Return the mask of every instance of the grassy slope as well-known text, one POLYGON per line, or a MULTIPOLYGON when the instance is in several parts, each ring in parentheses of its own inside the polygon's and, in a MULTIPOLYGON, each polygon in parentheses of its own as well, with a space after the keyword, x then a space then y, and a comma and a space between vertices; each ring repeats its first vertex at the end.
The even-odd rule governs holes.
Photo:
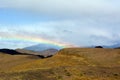
POLYGON ((120 78, 120 50, 118 49, 96 49, 74 48, 67 48, 69 49, 64 49, 60 51, 54 56, 50 58, 43 59, 39 59, 34 56, 15 56, 4 54, 0 54, 0 72, 1 70, 0 76, 0 80, 28 80, 26 79, 33 80, 119 80, 120 78))

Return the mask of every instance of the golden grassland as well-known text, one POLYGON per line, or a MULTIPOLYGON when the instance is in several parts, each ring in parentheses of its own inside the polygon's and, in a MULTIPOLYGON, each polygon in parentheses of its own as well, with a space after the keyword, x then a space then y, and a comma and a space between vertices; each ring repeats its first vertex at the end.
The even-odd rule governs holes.
POLYGON ((0 80, 120 80, 120 49, 104 49, 86 48, 67 48, 61 50, 54 56, 49 58, 41 59, 36 56, 28 55, 16 55, 0 54, 0 80))

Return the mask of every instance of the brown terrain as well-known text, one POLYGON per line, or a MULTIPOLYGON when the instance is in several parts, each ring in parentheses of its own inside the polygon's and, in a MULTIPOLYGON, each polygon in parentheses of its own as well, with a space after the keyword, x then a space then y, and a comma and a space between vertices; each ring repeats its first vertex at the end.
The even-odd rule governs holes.
POLYGON ((59 51, 53 56, 47 57, 46 59, 46 56, 42 58, 41 59, 41 54, 47 53, 45 54, 50 54, 48 49, 47 51, 41 53, 39 57, 39 55, 38 53, 29 51, 20 50, 16 50, 16 52, 12 51, 8 51, 11 53, 7 53, 6 50, 0 50, 0 80, 120 80, 120 49, 112 49, 94 48, 67 48, 59 51), (13 52, 15 54, 10 54, 13 52), (17 55, 16 53, 17 51, 17 55))

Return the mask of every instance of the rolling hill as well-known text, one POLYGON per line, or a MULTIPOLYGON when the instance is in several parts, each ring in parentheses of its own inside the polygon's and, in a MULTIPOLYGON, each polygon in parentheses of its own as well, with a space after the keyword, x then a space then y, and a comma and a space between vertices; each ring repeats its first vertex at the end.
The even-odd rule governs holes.
POLYGON ((38 56, 44 58, 46 58, 54 55, 59 51, 55 49, 48 49, 43 51, 37 52, 39 51, 34 51, 22 49, 15 49, 17 50, 9 49, 0 49, 0 52, 5 54, 14 55, 29 55, 38 56))
POLYGON ((45 57, 49 57, 54 55, 59 51, 56 49, 49 49, 41 51, 38 52, 38 51, 27 50, 23 49, 17 49, 14 51, 16 51, 23 54, 33 55, 40 56, 44 58, 45 57))
POLYGON ((12 55, 8 54, 0 53, 0 80, 119 80, 120 78, 120 49, 108 49, 90 48, 68 48, 60 50, 57 54, 56 53, 53 57, 47 58, 42 59, 36 56, 32 55, 12 55))

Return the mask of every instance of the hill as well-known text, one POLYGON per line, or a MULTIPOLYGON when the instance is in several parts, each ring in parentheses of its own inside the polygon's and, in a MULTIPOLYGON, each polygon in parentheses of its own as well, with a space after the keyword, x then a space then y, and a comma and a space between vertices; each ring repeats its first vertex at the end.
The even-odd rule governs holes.
POLYGON ((15 55, 22 54, 14 50, 10 49, 0 49, 0 52, 6 54, 15 55))
POLYGON ((39 52, 42 51, 49 49, 53 48, 51 49, 57 49, 58 50, 62 48, 54 45, 46 44, 42 44, 41 42, 41 44, 30 46, 23 48, 26 50, 30 50, 39 52))
POLYGON ((42 51, 39 52, 35 51, 28 50, 22 49, 18 49, 14 50, 10 49, 0 49, 0 53, 2 53, 12 55, 30 55, 37 56, 43 58, 44 58, 50 57, 54 55, 59 51, 55 49, 49 49, 42 51))
POLYGON ((54 55, 59 51, 56 49, 49 49, 41 51, 38 52, 38 51, 27 50, 23 49, 18 49, 14 50, 22 54, 34 55, 43 57, 44 58, 49 57, 54 55))
POLYGON ((3 64, 1 65, 0 66, 0 80, 119 80, 120 78, 120 49, 110 49, 92 48, 68 48, 60 50, 56 55, 53 56, 53 57, 41 59, 40 58, 36 58, 36 56, 26 55, 16 55, 0 54, 0 64, 3 64), (35 57, 33 58, 27 58, 29 57, 35 57))

